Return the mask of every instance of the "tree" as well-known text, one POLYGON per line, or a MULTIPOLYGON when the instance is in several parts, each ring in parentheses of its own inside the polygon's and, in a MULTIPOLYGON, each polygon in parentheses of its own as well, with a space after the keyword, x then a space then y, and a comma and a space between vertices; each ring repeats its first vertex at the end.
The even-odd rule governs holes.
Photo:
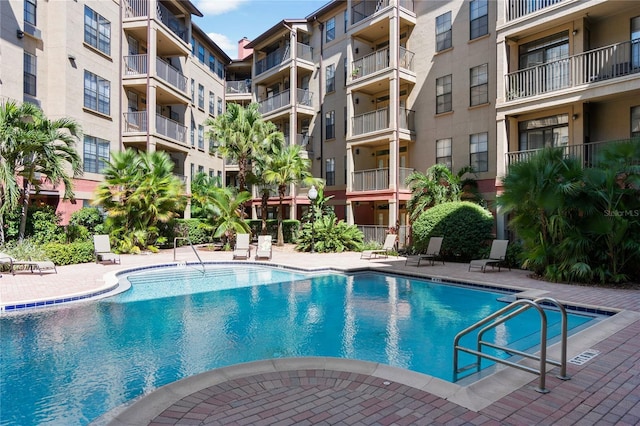
POLYGON ((226 242, 231 240, 236 233, 250 233, 250 227, 243 217, 242 207, 247 200, 251 199, 251 194, 246 191, 238 193, 235 189, 226 187, 222 188, 215 187, 207 193, 207 200, 205 204, 205 210, 210 221, 214 229, 214 238, 221 238, 226 242))
POLYGON ((312 176, 310 172, 310 160, 301 157, 300 152, 302 148, 298 145, 290 145, 281 150, 272 160, 270 165, 270 169, 265 171, 264 176, 267 183, 275 184, 278 189, 279 200, 278 215, 278 236, 277 245, 280 246, 284 245, 284 239, 282 226, 283 214, 283 201, 287 187, 292 184, 297 184, 304 183, 309 185, 318 183, 312 176))
POLYGON ((28 209, 30 200, 30 189, 32 185, 37 193, 43 182, 56 186, 62 183, 64 187, 63 199, 73 198, 72 179, 82 174, 82 161, 75 148, 80 132, 80 127, 74 120, 67 118, 49 120, 39 108, 29 103, 18 105, 13 102, 5 102, 0 109, 0 181, 3 182, 0 191, 0 213, 4 213, 6 207, 13 207, 22 197, 22 208, 20 224, 19 239, 24 239, 28 209), (17 176, 22 177, 22 188, 19 187, 17 176), (72 175, 67 172, 70 167, 72 175))
POLYGON ((157 226, 158 222, 165 223, 177 216, 184 209, 186 202, 185 189, 182 180, 172 173, 174 165, 167 153, 159 151, 137 153, 130 149, 120 153, 112 153, 111 161, 104 170, 105 180, 97 188, 94 205, 102 205, 107 213, 107 224, 118 241, 118 249, 123 252, 136 252, 143 248, 152 248, 156 241, 158 233, 157 226))
POLYGON ((209 200, 209 193, 222 186, 219 177, 211 177, 202 172, 198 172, 191 182, 191 191, 192 195, 191 200, 191 218, 202 218, 206 217, 206 213, 205 208, 206 204, 209 200))

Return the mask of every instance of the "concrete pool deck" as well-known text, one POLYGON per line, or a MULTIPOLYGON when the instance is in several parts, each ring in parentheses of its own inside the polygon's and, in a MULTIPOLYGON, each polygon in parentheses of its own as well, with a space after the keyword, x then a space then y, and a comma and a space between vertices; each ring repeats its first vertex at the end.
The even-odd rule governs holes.
MULTIPOLYGON (((569 339, 568 359, 588 349, 599 351, 598 355, 581 365, 568 364, 569 381, 555 379, 558 368, 549 369, 546 386, 550 393, 540 394, 534 390, 538 384, 537 376, 510 368, 502 368, 478 382, 465 386, 456 385, 416 373, 375 363, 327 358, 309 358, 268 360, 217 369, 167 385, 141 398, 127 407, 121 407, 99 419, 96 424, 130 425, 151 424, 249 424, 253 425, 324 424, 362 425, 379 424, 607 424, 634 425, 640 423, 640 289, 616 289, 553 284, 531 279, 525 271, 467 272, 467 264, 405 266, 402 256, 362 261, 359 253, 323 254, 296 253, 289 247, 274 247, 273 259, 268 263, 313 269, 328 267, 341 270, 373 267, 380 270, 519 289, 532 296, 545 295, 567 303, 620 312, 569 339)), ((4 272, 0 280, 0 306, 89 294, 107 288, 116 271, 155 264, 173 263, 173 250, 151 255, 123 255, 121 265, 101 264, 84 264, 59 267, 58 274, 20 272, 13 276, 4 272)), ((231 252, 198 251, 204 261, 231 261, 231 252)), ((177 250, 176 261, 189 262, 197 260, 189 247, 177 250)), ((556 359, 558 347, 551 347, 549 355, 556 359)))

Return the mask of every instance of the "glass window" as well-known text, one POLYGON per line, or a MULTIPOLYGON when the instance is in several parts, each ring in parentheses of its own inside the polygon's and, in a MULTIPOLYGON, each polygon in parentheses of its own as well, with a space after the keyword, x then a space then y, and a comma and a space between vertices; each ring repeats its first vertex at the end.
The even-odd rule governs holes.
POLYGON ((325 42, 329 42, 335 39, 335 17, 333 17, 326 22, 325 31, 325 42))
POLYGON ((204 109, 204 100, 205 96, 204 93, 205 93, 203 84, 202 86, 200 83, 198 86, 198 107, 202 109, 204 109))
POLYGON ((216 60, 216 73, 220 79, 224 79, 224 65, 220 60, 216 60))
POLYGON ((198 148, 200 149, 204 149, 204 126, 202 125, 198 125, 198 148))
POLYGON ((84 135, 84 144, 83 169, 85 172, 96 173, 102 173, 104 168, 110 160, 110 141, 86 135, 84 135))
POLYGON ((24 22, 28 23, 36 27, 36 7, 37 5, 36 0, 24 0, 24 22))
POLYGON ((488 171, 488 133, 480 133, 476 134, 470 135, 470 165, 475 172, 484 172, 488 171))
POLYGON ((447 75, 436 80, 436 114, 452 111, 452 75, 447 75))
POLYGON ((452 47, 452 36, 451 15, 451 11, 437 17, 436 18, 436 51, 441 51, 452 47))
POLYGON ((470 5, 470 39, 474 39, 484 35, 488 34, 488 0, 471 0, 470 5))
POLYGON ((568 61, 564 60, 569 57, 569 34, 568 31, 546 37, 520 46, 519 51, 519 69, 524 69, 543 65, 553 63, 552 65, 541 67, 539 71, 534 73, 535 77, 531 77, 529 85, 535 88, 538 93, 542 93, 567 87, 569 86, 570 80, 568 61))
POLYGON ((436 163, 441 164, 445 164, 450 170, 452 167, 452 141, 451 137, 446 139, 441 139, 436 141, 436 163))
POLYGON ((348 10, 346 10, 343 12, 344 22, 344 31, 345 35, 347 33, 348 23, 348 10))
POLYGON ((334 139, 335 137, 335 111, 330 111, 325 114, 325 121, 326 139, 334 139))
POLYGON ((194 37, 192 35, 191 40, 191 51, 194 56, 195 56, 196 48, 196 41, 194 37))
POLYGON ((37 72, 37 64, 35 56, 24 51, 23 87, 24 94, 35 97, 37 93, 37 80, 36 76, 37 72))
POLYGON ((336 91, 335 90, 335 66, 332 64, 326 67, 326 91, 327 93, 336 91))
POLYGON ((484 104, 489 102, 488 95, 488 64, 484 64, 470 69, 470 104, 471 106, 484 104))
MULTIPOLYGON (((191 120, 190 135, 190 142, 192 147, 195 147, 195 133, 196 125, 194 120, 192 116, 191 120)), ((193 172, 192 175, 193 177, 193 172)))
POLYGON ((330 158, 326 159, 326 170, 325 168, 326 176, 325 174, 326 180, 326 184, 327 186, 331 186, 335 185, 335 158, 330 158))
POLYGON ((204 64, 205 62, 205 47, 200 43, 198 43, 197 46, 198 58, 200 62, 204 64))
POLYGON ((209 68, 212 73, 215 73, 216 71, 216 61, 215 56, 211 53, 209 53, 209 68))
POLYGON ((635 106, 631 108, 631 137, 640 137, 640 106, 635 106))
POLYGON ((223 113, 223 102, 222 98, 218 97, 217 102, 217 111, 218 115, 224 114, 223 113))
POLYGON ((209 92, 209 114, 214 115, 215 113, 215 95, 213 92, 209 92))
POLYGON ((110 82, 90 72, 85 70, 84 77, 84 107, 108 115, 110 114, 110 82))
POLYGON ((640 16, 631 19, 631 34, 630 39, 632 40, 631 47, 631 59, 632 67, 636 69, 640 67, 640 16))
POLYGON ((85 6, 84 31, 84 41, 102 52, 108 55, 110 54, 110 41, 111 33, 110 22, 87 6, 85 6))
POLYGON ((568 145, 568 114, 560 115, 519 122, 519 151, 541 149, 545 147, 559 147, 568 145))

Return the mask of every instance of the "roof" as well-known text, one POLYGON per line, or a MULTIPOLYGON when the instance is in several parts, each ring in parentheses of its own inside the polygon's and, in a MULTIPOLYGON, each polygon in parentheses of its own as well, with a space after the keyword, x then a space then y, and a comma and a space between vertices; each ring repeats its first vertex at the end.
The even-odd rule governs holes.
POLYGON ((199 17, 204 17, 203 13, 190 1, 186 0, 180 2, 190 13, 199 17))
POLYGON ((283 29, 289 29, 292 24, 305 24, 308 22, 307 19, 284 19, 257 37, 244 47, 250 48, 254 48, 256 44, 258 44, 266 40, 274 35, 279 33, 283 29))
POLYGON ((346 0, 331 0, 326 4, 307 16, 306 18, 308 21, 313 20, 317 18, 317 16, 322 15, 328 12, 332 9, 342 4, 346 3, 346 0))

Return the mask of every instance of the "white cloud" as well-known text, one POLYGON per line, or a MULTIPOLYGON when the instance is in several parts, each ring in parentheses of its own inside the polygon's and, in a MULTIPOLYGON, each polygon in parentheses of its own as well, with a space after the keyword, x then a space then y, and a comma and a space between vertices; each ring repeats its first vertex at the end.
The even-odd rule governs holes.
POLYGON ((237 58, 237 41, 232 41, 225 35, 213 32, 206 34, 230 57, 233 58, 237 58))
POLYGON ((206 15, 220 15, 239 8, 245 3, 249 3, 249 0, 200 0, 196 5, 198 9, 206 15))

